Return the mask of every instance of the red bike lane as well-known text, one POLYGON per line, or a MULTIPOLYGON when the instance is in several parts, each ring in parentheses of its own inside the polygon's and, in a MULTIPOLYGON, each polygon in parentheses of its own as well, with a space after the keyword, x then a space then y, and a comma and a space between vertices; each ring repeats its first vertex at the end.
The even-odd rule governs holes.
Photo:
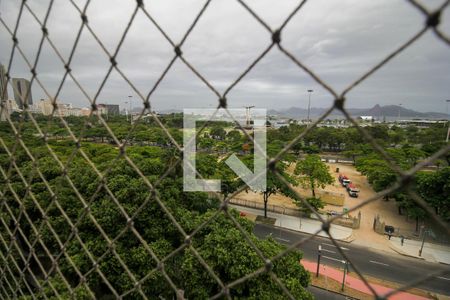
MULTIPOLYGON (((372 295, 372 292, 360 278, 356 278, 347 274, 345 281, 345 286, 369 295, 372 295)), ((322 264, 320 267, 319 273, 324 276, 328 277, 342 283, 343 275, 343 271, 322 264)), ((420 300, 429 299, 424 297, 412 294, 405 292, 398 292, 387 299, 394 300, 420 300)), ((370 282, 370 286, 375 290, 378 295, 384 295, 394 290, 394 289, 377 284, 371 283, 370 282)), ((305 260, 302 260, 301 263, 307 270, 315 274, 317 270, 317 263, 305 260)))

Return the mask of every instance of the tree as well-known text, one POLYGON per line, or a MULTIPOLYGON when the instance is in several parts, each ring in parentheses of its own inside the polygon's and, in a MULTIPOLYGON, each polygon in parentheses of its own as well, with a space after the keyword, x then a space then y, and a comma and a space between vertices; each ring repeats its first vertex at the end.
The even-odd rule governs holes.
POLYGON ((322 162, 319 156, 314 154, 310 154, 305 157, 305 159, 298 161, 294 173, 299 176, 300 184, 305 188, 311 188, 313 198, 316 198, 315 189, 317 187, 323 188, 328 184, 332 184, 334 180, 330 173, 328 168, 326 164, 322 162))
MULTIPOLYGON (((273 194, 280 193, 295 200, 296 196, 295 195, 278 176, 269 170, 267 173, 266 185, 266 189, 262 192, 263 196, 264 206, 264 217, 267 218, 267 209, 268 201, 269 197, 273 194)), ((289 183, 293 185, 297 185, 296 180, 291 176, 285 172, 286 165, 280 161, 276 167, 279 174, 289 183)))
POLYGON ((216 170, 216 174, 215 176, 216 178, 220 178, 221 184, 221 192, 224 198, 225 199, 226 199, 228 195, 236 191, 243 183, 243 181, 238 177, 234 171, 230 169, 226 163, 225 163, 228 158, 229 157, 226 157, 219 162, 216 170))
MULTIPOLYGON (((267 218, 267 210, 268 200, 271 195, 278 193, 280 193, 286 196, 294 199, 296 196, 276 174, 272 171, 268 170, 266 177, 266 189, 261 192, 263 196, 264 206, 264 217, 267 218)), ((288 183, 295 186, 298 184, 294 177, 290 175, 286 172, 287 164, 280 160, 276 165, 276 169, 277 173, 281 175, 284 179, 288 183)), ((247 155, 241 158, 244 163, 248 168, 252 169, 253 159, 253 155, 247 155)))
POLYGON ((416 187, 418 192, 422 197, 428 204, 435 209, 436 214, 440 215, 445 221, 450 221, 450 167, 446 167, 439 170, 435 172, 420 172, 416 174, 416 187))
MULTIPOLYGON (((374 153, 370 153, 358 158, 356 161, 356 169, 363 174, 367 176, 368 181, 372 186, 376 192, 381 191, 389 187, 396 181, 397 177, 396 173, 391 169, 386 161, 379 157, 379 155, 374 153)), ((388 200, 388 196, 386 196, 386 200, 388 200)))
POLYGON ((405 209, 407 214, 408 218, 413 218, 416 222, 415 229, 417 233, 419 230, 419 221, 424 219, 427 213, 405 194, 401 192, 394 194, 395 199, 399 202, 399 207, 405 209))
MULTIPOLYGON (((244 238, 241 232, 221 213, 212 224, 208 225, 199 237, 193 240, 193 245, 219 278, 224 282, 232 282, 263 267, 264 263, 254 250, 244 238)), ((215 280, 210 276, 191 252, 186 250, 179 269, 176 276, 183 284, 185 291, 185 297, 189 299, 201 299, 208 298, 219 292, 220 288, 215 280)), ((309 284, 309 275, 298 262, 302 257, 301 253, 294 251, 274 262, 273 271, 280 280, 289 290, 296 299, 312 299, 312 295, 303 288, 309 284)), ((285 297, 280 289, 268 274, 261 274, 230 289, 230 298, 237 299, 284 299, 285 297)), ((264 240, 260 240, 251 235, 252 241, 266 257, 273 257, 286 248, 280 245, 271 238, 264 240)), ((253 226, 247 220, 238 217, 243 228, 249 233, 253 226)), ((232 212, 237 218, 237 212, 232 212)))
POLYGON ((226 135, 226 131, 221 127, 215 127, 211 129, 210 133, 211 137, 217 140, 224 140, 226 135))
POLYGON ((232 142, 239 142, 241 139, 241 135, 239 131, 237 130, 232 130, 228 132, 226 136, 227 140, 231 141, 232 142))
POLYGON ((365 154, 369 152, 370 153, 371 152, 370 148, 371 147, 366 144, 359 144, 355 145, 348 145, 350 146, 346 149, 348 150, 343 151, 342 154, 347 157, 351 157, 354 165, 356 164, 356 158, 365 154))

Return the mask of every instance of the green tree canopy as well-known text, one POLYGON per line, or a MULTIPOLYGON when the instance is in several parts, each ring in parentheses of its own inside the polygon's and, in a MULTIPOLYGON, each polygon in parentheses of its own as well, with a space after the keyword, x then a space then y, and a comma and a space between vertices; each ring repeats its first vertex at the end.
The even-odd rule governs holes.
POLYGON ((316 197, 315 193, 315 189, 318 187, 324 188, 328 184, 332 184, 334 180, 330 173, 328 168, 326 164, 322 162, 320 156, 313 154, 308 154, 304 159, 297 162, 296 167, 294 173, 298 176, 300 184, 305 188, 310 188, 314 198, 316 197))

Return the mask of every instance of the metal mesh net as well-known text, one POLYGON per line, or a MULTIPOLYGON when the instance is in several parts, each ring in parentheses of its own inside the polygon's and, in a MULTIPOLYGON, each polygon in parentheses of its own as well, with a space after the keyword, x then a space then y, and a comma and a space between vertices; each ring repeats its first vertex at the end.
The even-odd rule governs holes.
MULTIPOLYGON (((242 9, 250 14, 264 29, 270 42, 222 93, 184 56, 182 51, 186 41, 198 22, 208 11, 210 1, 205 2, 179 42, 172 40, 141 0, 134 2, 133 12, 119 42, 113 51, 109 51, 88 21, 91 17, 88 12, 89 0, 82 7, 74 1, 70 2, 82 21, 68 57, 62 54, 52 41, 47 25, 54 1, 50 2, 42 21, 26 1, 22 1, 16 23, 10 28, 1 16, 2 32, 9 35, 13 42, 6 74, 7 82, 11 85, 12 63, 15 56, 21 57, 29 68, 31 76, 31 85, 37 85, 53 102, 53 110, 44 129, 26 103, 27 97, 23 97, 24 111, 20 119, 14 121, 7 115, 6 122, 14 138, 10 143, 1 138, 1 148, 10 164, 0 169, 2 186, 0 197, 1 228, 0 243, 0 294, 2 298, 30 297, 34 299, 46 298, 49 292, 57 298, 63 298, 60 285, 73 297, 78 297, 76 288, 82 286, 88 298, 95 298, 96 292, 88 282, 95 279, 108 288, 112 296, 119 298, 128 296, 152 298, 142 286, 150 278, 157 278, 179 298, 183 298, 183 292, 168 274, 165 264, 183 251, 189 251, 195 263, 199 263, 220 288, 217 294, 208 296, 212 298, 230 298, 230 290, 265 273, 287 298, 296 298, 273 270, 273 264, 298 247, 312 239, 321 231, 329 233, 330 225, 339 215, 326 220, 299 195, 305 206, 309 207, 322 223, 322 228, 314 235, 297 241, 275 256, 266 256, 228 208, 228 201, 245 189, 245 185, 221 201, 220 208, 192 230, 177 220, 175 209, 161 199, 159 189, 164 187, 164 179, 182 160, 183 147, 167 126, 151 108, 152 96, 176 61, 186 66, 217 97, 217 110, 227 110, 227 96, 270 51, 279 51, 333 96, 334 104, 274 157, 270 157, 267 170, 279 178, 294 194, 298 193, 276 168, 282 156, 307 135, 335 109, 341 111, 373 148, 397 174, 397 182, 390 187, 363 201, 348 212, 356 211, 361 207, 384 196, 403 189, 414 202, 426 211, 449 234, 450 228, 411 187, 415 173, 449 151, 450 145, 445 146, 433 155, 406 171, 401 169, 394 160, 345 109, 346 95, 378 70, 421 38, 426 32, 431 31, 448 47, 450 40, 439 28, 441 14, 450 1, 446 1, 434 11, 430 11, 416 1, 406 1, 423 15, 424 25, 419 31, 339 93, 284 46, 282 36, 285 27, 304 6, 307 1, 301 1, 277 29, 271 28, 245 1, 238 1, 242 9), (142 93, 123 71, 117 58, 124 41, 138 13, 144 15, 167 41, 174 51, 171 60, 147 95, 142 93), (261 261, 261 266, 254 271, 230 282, 220 277, 196 249, 195 236, 209 225, 217 220, 221 215, 229 218, 261 261), (146 114, 150 114, 174 147, 173 163, 160 178, 151 181, 127 152, 133 132, 146 114), (119 136, 98 111, 97 99, 114 70, 139 97, 144 107, 128 132, 119 136), (82 33, 93 37, 109 60, 109 68, 94 96, 90 96, 71 70, 82 33), (135 224, 138 218, 153 203, 164 216, 167 224, 183 238, 177 250, 167 253, 156 253, 135 224), (68 120, 58 113, 56 102, 65 84, 70 78, 91 105, 91 114, 80 131, 74 132, 68 120), (116 163, 126 167, 125 171, 137 174, 149 196, 141 200, 137 209, 131 210, 123 205, 107 180, 116 163), (90 121, 94 118, 106 131, 118 152, 107 168, 100 169, 92 157, 81 145, 90 121), (38 64, 42 51, 53 51, 65 71, 56 93, 51 93, 39 78, 38 64), (31 14, 42 33, 35 57, 27 56, 17 35, 25 11, 31 14), (126 258, 116 249, 121 239, 131 239, 141 246, 144 253, 152 258, 144 274, 133 273, 126 258), (123 222, 123 229, 113 235, 93 213, 98 204, 97 196, 101 193, 108 195, 110 201, 103 209, 111 209, 118 222, 123 222), (42 170, 38 160, 47 155, 54 163, 54 176, 61 176, 62 188, 71 189, 70 195, 79 203, 78 207, 68 207, 55 186, 49 183, 49 170, 42 170), (61 159, 49 143, 48 129, 55 124, 68 136, 73 147, 65 160, 61 159), (95 179, 90 196, 78 189, 78 177, 73 172, 74 161, 80 157, 91 170, 95 179), (109 275, 102 267, 103 260, 113 260, 132 286, 118 287, 110 282, 109 275), (34 137, 46 148, 45 153, 32 153, 25 137, 25 129, 34 131, 34 137), (92 265, 80 267, 68 245, 76 248, 92 265), (100 242, 97 246, 86 243, 84 230, 94 230, 100 242), (40 188, 46 191, 46 201, 37 198, 31 186, 38 179, 41 183, 40 188), (55 212, 59 214, 64 233, 49 222, 48 215, 55 212), (20 160, 28 160, 28 168, 22 168, 16 163, 20 160), (19 178, 20 185, 12 183, 12 177, 19 178), (61 279, 58 283, 51 281, 52 276, 61 279), (36 214, 41 222, 34 222, 36 214)), ((387 297, 441 274, 428 274, 386 295, 379 295, 330 234, 330 239, 377 299, 387 297)), ((197 132, 197 136, 205 128, 206 124, 197 132)), ((2 102, 2 111, 6 109, 6 104, 2 102)), ((245 132, 240 123, 235 122, 245 132)), ((246 134, 251 141, 253 136, 246 134)))

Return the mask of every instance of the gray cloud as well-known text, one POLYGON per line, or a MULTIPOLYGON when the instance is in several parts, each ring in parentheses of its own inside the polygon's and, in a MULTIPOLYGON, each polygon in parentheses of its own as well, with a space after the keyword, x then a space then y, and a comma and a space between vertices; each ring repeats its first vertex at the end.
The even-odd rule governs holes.
MULTIPOLYGON (((282 33, 282 45, 338 92, 342 90, 421 29, 425 20, 419 12, 405 1, 395 0, 317 0, 308 2, 292 19, 282 33)), ((183 55, 219 92, 223 92, 257 57, 271 43, 271 36, 236 0, 214 0, 182 46, 183 55)), ((369 107, 378 103, 382 105, 402 103, 404 107, 425 111, 444 111, 446 99, 450 99, 450 48, 431 33, 427 33, 416 43, 348 94, 348 107, 369 107)), ((307 99, 307 88, 314 88, 313 106, 324 107, 332 104, 332 96, 275 47, 228 95, 230 106, 253 105, 270 108, 305 107, 307 99)), ((117 56, 118 66, 141 92, 146 96, 174 55, 173 48, 142 12, 138 13, 117 56)), ((178 59, 150 100, 154 108, 159 109, 217 106, 217 97, 178 59)), ((109 53, 114 52, 135 7, 135 1, 113 0, 93 0, 86 11, 90 24, 109 53)), ((71 63, 73 74, 90 96, 94 97, 109 67, 109 58, 88 31, 84 29, 71 63)), ((145 7, 175 44, 179 43, 205 1, 147 1, 145 7)), ((81 23, 80 15, 69 1, 55 1, 48 20, 49 35, 64 59, 68 59, 81 23)), ((54 96, 64 73, 64 67, 46 41, 37 68, 39 79, 49 92, 54 96)), ((278 28, 299 1, 274 1, 248 0, 248 5, 272 28, 278 28)), ((17 35, 20 46, 29 61, 33 64, 42 33, 38 25, 29 12, 24 10, 17 35)), ((133 94, 135 106, 140 100, 127 83, 114 70, 96 101, 123 104, 133 94)), ((69 78, 59 96, 60 100, 79 106, 88 106, 88 101, 69 78)), ((11 0, 0 2, 1 17, 13 31, 21 2, 11 0)), ((2 25, 0 31, 0 62, 8 64, 12 45, 11 38, 2 25)), ((17 52, 12 63, 11 76, 30 78, 31 72, 17 52)), ((26 1, 41 21, 45 16, 49 1, 26 1)), ((450 8, 444 12, 441 29, 450 35, 450 8)), ((47 97, 41 88, 35 83, 32 91, 34 99, 47 97)), ((426 1, 430 8, 436 8, 442 1, 426 1)), ((74 1, 82 8, 86 1, 74 1)))

